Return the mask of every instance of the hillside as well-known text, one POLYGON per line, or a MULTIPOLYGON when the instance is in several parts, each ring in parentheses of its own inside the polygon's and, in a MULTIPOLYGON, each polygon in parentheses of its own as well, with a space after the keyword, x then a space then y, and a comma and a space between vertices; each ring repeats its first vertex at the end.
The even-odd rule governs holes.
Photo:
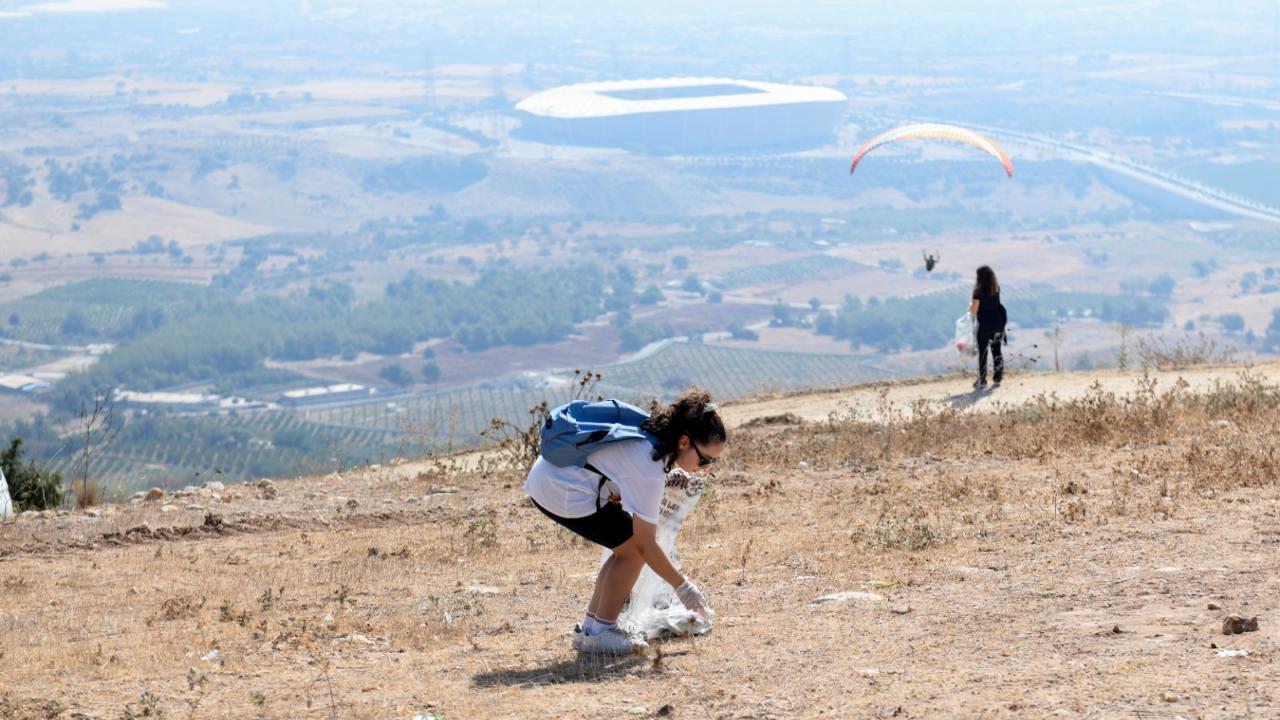
POLYGON ((502 468, 494 454, 440 458, 323 477, 203 488, 83 513, 26 514, 0 528, 0 718, 116 718, 845 717, 1258 717, 1279 707, 1280 578, 1275 575, 1280 511, 1280 363, 1164 371, 1021 375, 994 392, 975 398, 958 376, 771 397, 727 406, 732 443, 681 537, 682 561, 721 615, 710 636, 661 643, 645 657, 578 659, 567 638, 589 592, 599 552, 556 529, 523 501, 521 472, 502 468), (1259 619, 1259 631, 1226 637, 1220 626, 1229 612, 1259 619))

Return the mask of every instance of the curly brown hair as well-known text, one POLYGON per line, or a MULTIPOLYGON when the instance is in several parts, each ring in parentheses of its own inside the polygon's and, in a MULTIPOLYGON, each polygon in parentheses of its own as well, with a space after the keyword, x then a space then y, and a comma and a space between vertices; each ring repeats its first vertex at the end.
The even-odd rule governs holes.
POLYGON ((686 436, 700 445, 710 445, 727 441, 727 432, 708 391, 693 387, 686 390, 675 402, 660 410, 655 409, 640 428, 657 438, 652 455, 654 460, 666 459, 669 465, 679 451, 679 437, 686 436))

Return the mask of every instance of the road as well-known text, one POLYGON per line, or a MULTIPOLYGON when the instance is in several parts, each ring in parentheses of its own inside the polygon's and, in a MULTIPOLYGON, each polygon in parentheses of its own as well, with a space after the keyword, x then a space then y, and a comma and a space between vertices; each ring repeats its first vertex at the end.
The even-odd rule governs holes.
POLYGON ((1280 208, 1275 208, 1117 154, 1046 136, 1032 134, 1001 127, 967 124, 966 126, 997 138, 1049 151, 1068 159, 1092 163, 1210 207, 1242 217, 1280 224, 1280 208))

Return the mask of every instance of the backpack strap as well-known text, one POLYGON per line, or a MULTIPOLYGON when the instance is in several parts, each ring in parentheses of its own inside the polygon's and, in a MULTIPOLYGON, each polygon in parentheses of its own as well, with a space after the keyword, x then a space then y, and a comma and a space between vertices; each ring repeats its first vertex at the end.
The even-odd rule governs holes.
POLYGON ((597 490, 596 505, 597 513, 602 509, 601 499, 601 495, 605 486, 609 479, 604 473, 589 463, 585 463, 583 468, 600 476, 600 478, 597 490))

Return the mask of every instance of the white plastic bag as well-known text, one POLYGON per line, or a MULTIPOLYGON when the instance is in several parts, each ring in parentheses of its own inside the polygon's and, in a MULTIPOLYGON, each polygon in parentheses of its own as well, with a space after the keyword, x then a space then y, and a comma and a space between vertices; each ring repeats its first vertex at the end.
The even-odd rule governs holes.
POLYGON ((955 321, 955 346, 961 357, 974 357, 977 353, 976 323, 972 313, 966 313, 955 321))
POLYGON ((10 495, 5 477, 2 470, 0 470, 0 519, 11 516, 14 512, 10 495))
MULTIPOLYGON (((618 620, 619 626, 627 631, 642 635, 648 639, 704 634, 711 629, 714 618, 694 613, 685 609, 672 588, 646 565, 632 590, 629 601, 618 620)), ((686 472, 677 467, 669 473, 661 505, 656 539, 675 566, 679 568, 679 558, 675 542, 683 523, 700 499, 704 488, 704 478, 686 472)), ((601 561, 606 560, 612 551, 605 549, 601 561)))

